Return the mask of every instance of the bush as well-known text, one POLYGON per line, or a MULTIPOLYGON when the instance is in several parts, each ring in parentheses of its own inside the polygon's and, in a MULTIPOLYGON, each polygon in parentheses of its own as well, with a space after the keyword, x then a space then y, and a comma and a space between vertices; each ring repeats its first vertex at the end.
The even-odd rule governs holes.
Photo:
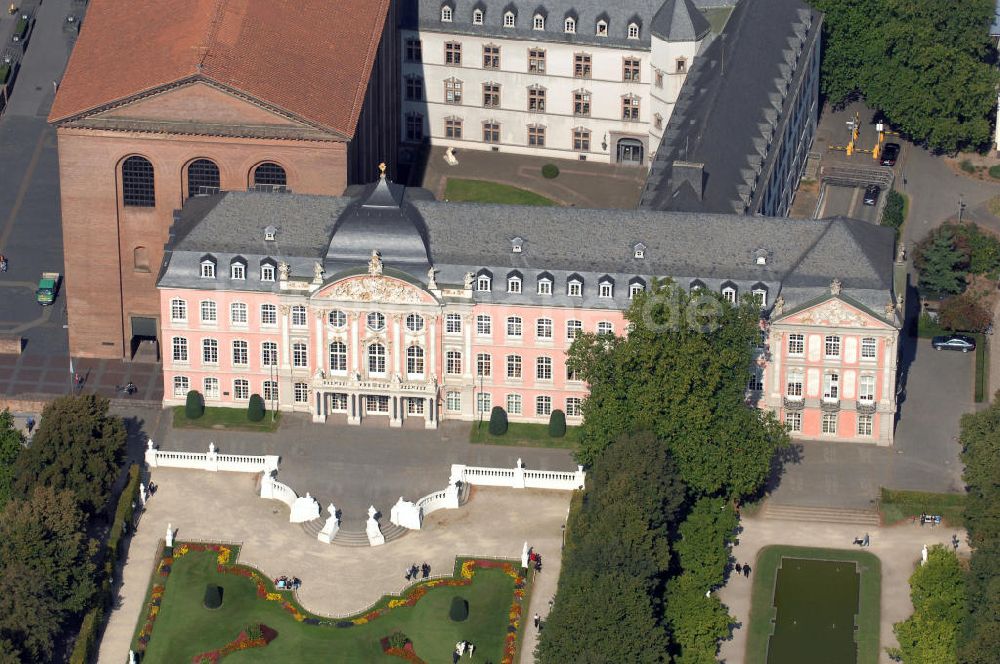
POLYGON ((196 390, 190 390, 187 394, 185 408, 185 414, 188 419, 197 419, 203 416, 204 412, 204 402, 200 393, 196 390))
POLYGON ((488 430, 491 435, 498 436, 506 434, 508 427, 508 419, 506 411, 501 406, 493 406, 491 413, 488 430))
POLYGON ((101 624, 102 610, 99 606, 88 611, 83 618, 75 644, 69 660, 69 664, 88 664, 91 660, 98 642, 98 632, 101 624))
POLYGON ((960 162, 959 166, 962 170, 967 173, 974 173, 976 169, 969 159, 965 159, 960 162))
POLYGON ((560 173, 559 169, 556 165, 552 164, 546 164, 542 167, 541 172, 543 176, 548 179, 553 179, 557 177, 560 173))
POLYGON ((942 304, 939 315, 938 322, 943 328, 953 331, 978 332, 984 331, 992 322, 991 312, 979 302, 967 294, 950 298, 942 304))
POLYGON ((887 195, 886 202, 881 218, 880 225, 889 227, 895 229, 898 238, 900 229, 904 222, 904 196, 895 190, 890 190, 887 195))
POLYGON ((564 437, 567 429, 565 415, 562 410, 556 409, 551 412, 548 427, 549 436, 556 438, 564 437))
POLYGON ((449 612, 449 616, 452 621, 457 622, 465 621, 468 617, 469 612, 467 600, 459 596, 454 596, 452 600, 449 612))
POLYGON ((203 603, 206 608, 211 609, 217 609, 222 606, 223 598, 223 588, 215 584, 206 585, 203 603))
POLYGON ((264 418, 265 410, 265 405, 262 397, 258 394, 253 394, 250 398, 248 407, 247 416, 248 420, 252 422, 259 422, 264 418))
POLYGON ((390 648, 403 649, 409 641, 408 637, 403 632, 395 631, 388 638, 388 643, 390 648))

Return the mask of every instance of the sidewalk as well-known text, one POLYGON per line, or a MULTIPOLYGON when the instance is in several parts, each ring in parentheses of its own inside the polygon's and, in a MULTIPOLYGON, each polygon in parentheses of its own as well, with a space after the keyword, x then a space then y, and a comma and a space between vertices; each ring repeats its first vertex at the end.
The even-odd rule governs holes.
MULTIPOLYGON (((544 568, 535 585, 529 612, 545 614, 559 574, 561 531, 570 498, 569 493, 477 487, 470 502, 458 510, 440 510, 424 519, 424 529, 377 548, 351 548, 323 544, 307 535, 299 525, 288 523, 288 509, 279 502, 254 497, 256 476, 248 474, 156 469, 153 478, 159 489, 149 502, 130 544, 119 594, 100 647, 99 663, 116 664, 127 661, 130 644, 143 604, 158 542, 164 536, 168 523, 177 531, 177 540, 235 541, 243 543, 239 561, 253 565, 272 578, 288 573, 304 580, 298 598, 308 610, 325 615, 344 616, 365 609, 386 593, 397 593, 406 585, 402 571, 411 564, 429 562, 432 576, 450 573, 457 555, 490 556, 519 560, 525 540, 543 556, 544 568)), ((521 662, 533 662, 533 629, 529 624, 521 662)))
MULTIPOLYGON (((901 525, 870 529, 871 547, 863 550, 877 555, 881 562, 880 663, 890 664, 885 648, 897 645, 892 629, 893 623, 906 619, 913 612, 908 581, 919 562, 922 545, 950 544, 952 535, 957 533, 962 543, 959 548, 959 555, 968 555, 965 530, 942 527, 920 527, 907 522, 901 525)), ((812 523, 744 517, 741 522, 743 529, 733 553, 734 560, 741 563, 751 562, 751 569, 755 568, 757 554, 765 545, 780 544, 848 549, 853 538, 865 534, 864 526, 828 523, 812 523)), ((730 641, 723 642, 719 657, 720 661, 736 664, 744 661, 751 595, 752 579, 746 579, 733 573, 727 585, 718 591, 718 596, 736 619, 737 626, 730 641)))

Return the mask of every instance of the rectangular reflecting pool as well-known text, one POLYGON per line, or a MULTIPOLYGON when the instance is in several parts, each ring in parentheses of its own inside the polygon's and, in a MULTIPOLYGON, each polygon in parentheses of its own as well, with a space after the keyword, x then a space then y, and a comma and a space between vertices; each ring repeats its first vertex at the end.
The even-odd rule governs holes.
POLYGON ((768 642, 767 664, 855 664, 857 660, 857 645, 855 641, 855 624, 859 606, 860 575, 855 562, 815 560, 782 557, 775 583, 773 604, 776 609, 774 630, 768 642))

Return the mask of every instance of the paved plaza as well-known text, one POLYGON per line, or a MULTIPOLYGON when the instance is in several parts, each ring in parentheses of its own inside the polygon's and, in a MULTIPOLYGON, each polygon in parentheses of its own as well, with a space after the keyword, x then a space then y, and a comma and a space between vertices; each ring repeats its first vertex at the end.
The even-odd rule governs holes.
MULTIPOLYGON (((129 646, 143 603, 159 540, 163 538, 169 523, 177 530, 177 541, 196 540, 242 543, 240 561, 256 566, 272 579, 283 574, 298 576, 304 583, 297 596, 308 610, 333 617, 357 613, 388 593, 398 593, 407 585, 402 573, 410 564, 430 563, 432 575, 451 574, 456 555, 489 556, 519 560, 525 540, 544 557, 543 572, 537 576, 528 613, 548 614, 548 601, 554 594, 560 567, 561 538, 571 494, 566 492, 475 487, 468 503, 457 510, 442 510, 427 516, 422 529, 377 548, 352 548, 324 544, 307 535, 301 526, 288 523, 288 509, 282 503, 255 497, 255 474, 155 469, 151 477, 158 486, 130 543, 118 598, 101 645, 98 662, 112 664, 127 661, 129 646)), ((529 626, 521 662, 531 662, 535 633, 529 626)))
MULTIPOLYGON (((879 557, 881 562, 880 663, 887 664, 891 661, 885 652, 885 648, 897 645, 891 625, 909 617, 913 610, 909 595, 908 580, 919 563, 922 545, 949 544, 956 533, 961 541, 959 555, 968 555, 965 531, 940 527, 922 527, 908 524, 868 530, 872 545, 865 550, 879 557)), ((864 534, 864 527, 845 524, 813 523, 744 517, 741 522, 743 528, 732 554, 734 561, 742 563, 750 562, 753 570, 757 554, 765 546, 776 544, 849 549, 854 538, 864 534)), ((732 664, 744 662, 753 576, 748 579, 733 573, 726 585, 717 594, 738 623, 731 640, 722 642, 720 661, 732 664)))

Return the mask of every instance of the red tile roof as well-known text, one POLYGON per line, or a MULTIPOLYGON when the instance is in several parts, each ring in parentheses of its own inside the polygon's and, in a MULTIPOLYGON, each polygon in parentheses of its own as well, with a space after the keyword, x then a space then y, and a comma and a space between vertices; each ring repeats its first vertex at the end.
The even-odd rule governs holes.
POLYGON ((250 97, 331 131, 353 137, 390 0, 169 0, 92 0, 48 120, 60 122, 178 81, 200 77, 235 89, 250 97))

